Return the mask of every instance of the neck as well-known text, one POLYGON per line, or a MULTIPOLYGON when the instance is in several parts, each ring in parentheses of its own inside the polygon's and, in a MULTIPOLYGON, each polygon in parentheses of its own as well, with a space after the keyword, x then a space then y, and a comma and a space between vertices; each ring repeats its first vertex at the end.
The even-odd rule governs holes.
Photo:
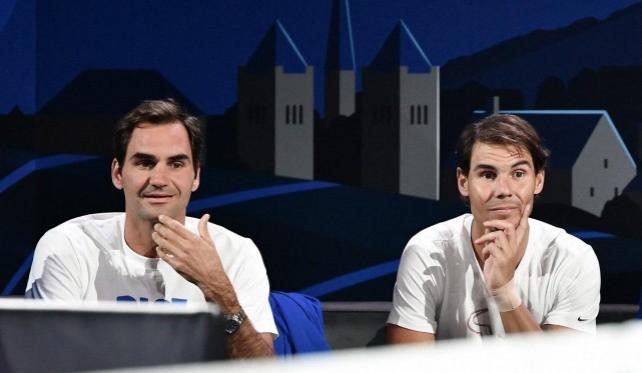
POLYGON ((126 212, 124 232, 124 239, 128 246, 135 252, 140 255, 151 258, 158 257, 155 249, 156 245, 151 236, 153 231, 153 225, 157 222, 153 221, 137 219, 126 212))

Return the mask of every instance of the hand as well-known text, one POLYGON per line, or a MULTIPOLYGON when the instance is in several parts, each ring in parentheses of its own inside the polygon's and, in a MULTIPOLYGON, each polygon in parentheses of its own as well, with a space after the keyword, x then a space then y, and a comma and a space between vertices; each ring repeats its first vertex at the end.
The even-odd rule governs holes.
POLYGON ((478 245, 485 244, 482 250, 482 257, 484 261, 483 273, 486 281, 486 285, 489 290, 498 289, 510 281, 514 276, 514 272, 522 257, 527 244, 529 229, 528 218, 532 210, 532 204, 527 204, 522 211, 521 217, 517 228, 510 223, 504 220, 492 220, 482 223, 486 229, 484 235, 473 242, 478 245))
POLYGON ((159 216, 159 223, 155 224, 152 238, 157 245, 156 249, 159 257, 165 261, 187 280, 198 286, 203 292, 207 300, 216 302, 224 311, 228 308, 236 308, 238 304, 234 290, 229 279, 225 273, 215 245, 209 234, 207 226, 210 214, 204 214, 198 224, 199 235, 194 234, 179 222, 169 217, 163 215, 159 216))

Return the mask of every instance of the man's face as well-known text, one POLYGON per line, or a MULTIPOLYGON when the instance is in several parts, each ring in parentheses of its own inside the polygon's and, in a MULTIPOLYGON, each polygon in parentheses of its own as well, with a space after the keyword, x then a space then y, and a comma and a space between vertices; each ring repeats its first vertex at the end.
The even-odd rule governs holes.
POLYGON ((484 221, 499 219, 508 221, 517 227, 525 206, 533 203, 534 195, 540 193, 543 187, 544 179, 544 171, 535 172, 532 157, 526 149, 513 146, 497 145, 476 142, 473 147, 471 157, 469 175, 464 175, 462 169, 457 169, 458 186, 461 194, 469 198, 470 206, 476 225, 481 225, 484 221))
POLYGON ((143 123, 136 127, 132 133, 122 166, 114 159, 112 163, 112 181, 116 188, 124 190, 127 217, 146 221, 155 221, 161 214, 169 216, 183 222, 191 193, 198 188, 200 172, 195 172, 188 134, 184 126, 179 121, 167 124, 155 125, 148 123, 143 123))

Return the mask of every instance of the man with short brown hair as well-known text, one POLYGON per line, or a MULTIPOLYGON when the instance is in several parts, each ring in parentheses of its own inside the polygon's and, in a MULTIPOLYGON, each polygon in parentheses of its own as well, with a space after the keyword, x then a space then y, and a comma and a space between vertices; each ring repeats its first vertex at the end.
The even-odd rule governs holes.
POLYGON ((389 317, 387 335, 390 343, 422 342, 461 337, 503 336, 509 333, 570 329, 591 333, 595 332, 600 296, 600 278, 599 265, 591 247, 557 227, 529 218, 535 197, 544 188, 545 168, 549 154, 533 127, 523 119, 514 115, 496 114, 465 127, 457 146, 457 184, 461 196, 470 206, 472 212, 425 229, 414 236, 407 245, 401 259, 393 296, 393 309, 389 317))
POLYGON ((272 338, 277 332, 268 301, 269 283, 260 253, 252 241, 208 221, 209 213, 198 219, 185 216, 191 194, 200 184, 200 158, 203 141, 198 119, 188 114, 173 99, 143 101, 118 123, 115 135, 115 153, 111 168, 111 179, 116 188, 123 191, 125 199, 125 213, 93 214, 70 220, 48 231, 37 244, 26 292, 27 297, 49 300, 96 300, 154 302, 216 302, 227 320, 228 348, 231 357, 269 356, 273 354, 272 338))

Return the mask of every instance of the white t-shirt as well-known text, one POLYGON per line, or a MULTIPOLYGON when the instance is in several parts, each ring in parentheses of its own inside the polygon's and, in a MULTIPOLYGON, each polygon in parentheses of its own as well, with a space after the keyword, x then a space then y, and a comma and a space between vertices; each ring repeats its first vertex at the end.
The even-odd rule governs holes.
MULTIPOLYGON (((37 244, 26 290, 27 297, 51 300, 95 300, 151 302, 206 302, 203 293, 197 286, 186 280, 164 261, 158 258, 149 258, 139 255, 129 248, 124 239, 125 213, 105 213, 82 216, 68 221, 46 232, 37 244)), ((222 262, 223 267, 235 290, 240 303, 257 332, 278 334, 268 301, 269 283, 260 253, 252 241, 215 224, 208 223, 208 229, 222 262)), ((184 225, 194 233, 198 232, 198 219, 187 217, 184 225)))
MULTIPOLYGON (((402 255, 393 295, 393 308, 387 322, 412 330, 435 334, 436 339, 494 335, 500 337, 505 335, 499 311, 486 289, 483 273, 475 256, 471 241, 472 214, 465 214, 451 220, 426 228, 411 238, 402 255)), ((529 239, 525 253, 515 272, 514 279, 520 298, 538 324, 553 324, 595 334, 600 297, 600 273, 598 261, 591 247, 577 238, 568 234, 564 230, 534 219, 529 219, 529 239)))

